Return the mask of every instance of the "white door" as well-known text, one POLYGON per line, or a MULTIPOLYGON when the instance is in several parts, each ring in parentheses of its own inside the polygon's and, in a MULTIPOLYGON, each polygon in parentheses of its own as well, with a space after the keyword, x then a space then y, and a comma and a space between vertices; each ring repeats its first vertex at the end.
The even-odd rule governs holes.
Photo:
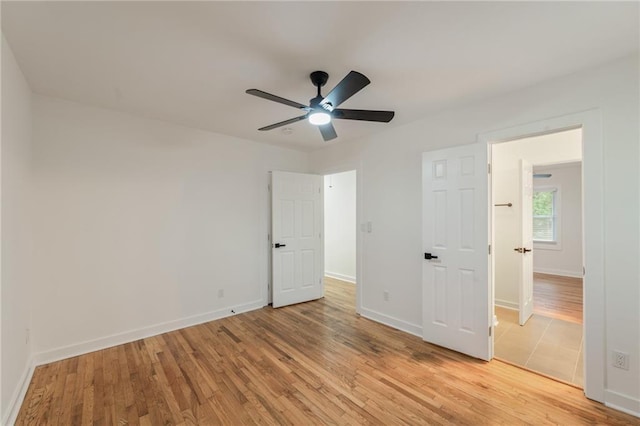
POLYGON ((533 207, 532 203, 533 193, 533 186, 532 179, 533 169, 532 164, 525 160, 520 159, 520 202, 521 207, 520 218, 520 227, 521 231, 520 246, 513 249, 519 252, 520 273, 519 277, 520 281, 519 290, 519 324, 523 326, 533 313, 533 254, 532 256, 533 242, 532 228, 533 222, 533 207))
POLYGON ((487 145, 481 143, 423 153, 423 244, 424 248, 423 273, 423 337, 426 341, 486 360, 491 358, 491 341, 490 332, 491 320, 488 272, 488 200, 487 145))
POLYGON ((272 176, 272 272, 273 291, 272 296, 273 308, 322 298, 324 293, 323 280, 323 244, 322 237, 323 215, 322 197, 323 183, 322 176, 314 175, 273 171, 272 176))

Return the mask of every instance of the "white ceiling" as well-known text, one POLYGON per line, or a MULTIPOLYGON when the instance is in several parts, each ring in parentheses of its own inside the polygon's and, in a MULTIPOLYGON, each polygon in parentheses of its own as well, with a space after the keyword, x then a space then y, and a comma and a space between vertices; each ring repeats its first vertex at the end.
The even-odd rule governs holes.
POLYGON ((372 83, 341 106, 345 108, 396 110, 396 116, 390 124, 336 120, 337 143, 367 135, 417 119, 459 103, 489 97, 597 65, 638 51, 639 3, 549 2, 109 2, 2 2, 2 28, 34 92, 258 141, 312 151, 327 145, 314 127, 305 121, 290 125, 294 132, 289 136, 278 130, 258 133, 257 128, 300 115, 298 110, 245 94, 245 89, 256 88, 305 104, 316 94, 307 74, 320 69, 331 74, 324 94, 353 69, 368 75, 372 83))

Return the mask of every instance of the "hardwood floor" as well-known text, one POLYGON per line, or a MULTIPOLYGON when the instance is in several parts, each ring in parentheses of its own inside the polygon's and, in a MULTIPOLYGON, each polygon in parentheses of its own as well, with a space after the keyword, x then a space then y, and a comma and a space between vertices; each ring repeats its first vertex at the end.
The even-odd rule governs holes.
POLYGON ((266 308, 141 340, 43 366, 37 368, 18 418, 18 425, 93 425, 284 424, 306 425, 315 424, 537 424, 638 424, 638 419, 587 400, 579 390, 497 361, 486 363, 424 342, 419 338, 354 315, 354 285, 333 280, 327 282, 325 299, 278 309, 266 308))
POLYGON ((566 277, 537 273, 534 273, 534 286, 533 291, 534 309, 534 313, 548 317, 581 324, 583 323, 583 284, 581 278, 566 277))

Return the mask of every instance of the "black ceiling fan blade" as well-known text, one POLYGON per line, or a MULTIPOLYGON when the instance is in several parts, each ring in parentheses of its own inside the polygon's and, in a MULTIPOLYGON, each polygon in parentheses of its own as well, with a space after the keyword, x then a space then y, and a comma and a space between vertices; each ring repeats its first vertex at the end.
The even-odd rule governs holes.
POLYGON ((320 103, 321 105, 330 107, 327 109, 332 110, 338 107, 342 103, 366 86, 371 82, 367 77, 360 73, 355 71, 350 71, 348 75, 340 81, 320 103))
POLYGON ((366 121, 385 122, 390 122, 393 118, 395 114, 394 111, 363 110, 349 109, 335 109, 332 113, 333 118, 337 119, 360 120, 366 121))
POLYGON ((247 89, 246 93, 268 100, 276 102, 300 109, 308 110, 311 109, 307 106, 294 101, 289 100, 266 92, 256 89, 247 89))
POLYGON ((333 139, 337 138, 337 134, 333 125, 330 121, 328 124, 318 126, 319 129, 325 142, 333 139))
POLYGON ((296 117, 291 119, 280 122, 267 126, 257 129, 260 131, 265 131, 274 129, 285 125, 294 123, 303 120, 307 118, 307 114, 302 116, 296 117))

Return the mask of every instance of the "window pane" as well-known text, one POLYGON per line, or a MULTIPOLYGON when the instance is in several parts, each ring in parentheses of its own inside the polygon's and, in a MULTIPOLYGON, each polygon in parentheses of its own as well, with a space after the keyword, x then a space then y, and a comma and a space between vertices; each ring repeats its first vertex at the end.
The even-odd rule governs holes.
POLYGON ((553 192, 549 191, 536 191, 533 195, 533 216, 553 216, 553 192))
POLYGON ((555 202, 556 188, 548 188, 550 189, 534 191, 533 198, 533 239, 536 241, 556 242, 555 227, 555 202))
POLYGON ((553 217, 533 217, 533 239, 539 241, 554 241, 553 222, 553 217))

